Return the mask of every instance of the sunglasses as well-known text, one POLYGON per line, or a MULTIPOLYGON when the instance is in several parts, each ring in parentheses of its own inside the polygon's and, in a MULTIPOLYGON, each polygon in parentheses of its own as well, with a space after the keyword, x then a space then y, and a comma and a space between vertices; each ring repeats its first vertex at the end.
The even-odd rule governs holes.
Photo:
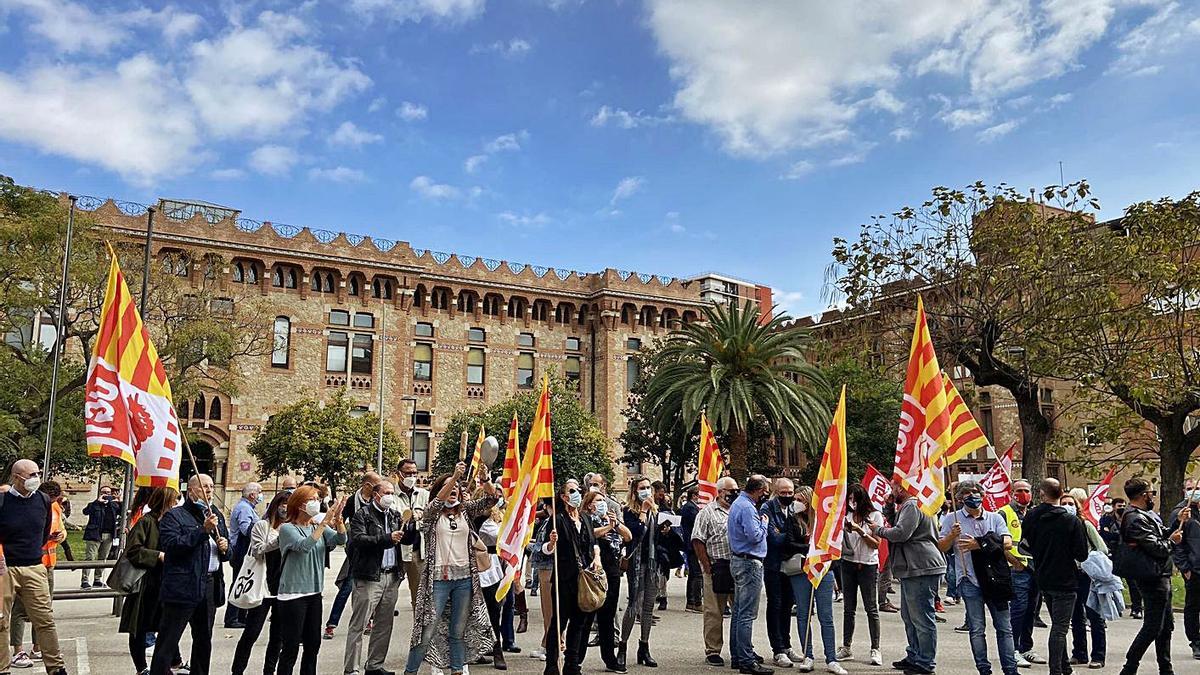
POLYGON ((449 522, 449 526, 450 530, 454 531, 458 529, 458 519, 456 515, 447 516, 449 522))

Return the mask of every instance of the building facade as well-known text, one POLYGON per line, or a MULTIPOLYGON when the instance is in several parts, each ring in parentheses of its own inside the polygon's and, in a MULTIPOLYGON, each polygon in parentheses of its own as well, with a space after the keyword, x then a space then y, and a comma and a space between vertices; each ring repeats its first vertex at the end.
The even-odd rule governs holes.
MULTIPOLYGON (((195 285, 208 281, 230 296, 259 295, 267 307, 273 342, 270 355, 240 362, 243 384, 236 397, 208 394, 176 405, 181 419, 193 436, 200 466, 229 491, 259 478, 258 467, 246 448, 274 412, 306 396, 321 399, 344 387, 360 410, 378 412, 411 446, 410 453, 423 471, 431 465, 439 437, 454 412, 481 409, 534 386, 543 372, 553 368, 574 388, 613 443, 613 457, 621 453, 616 441, 625 423, 620 413, 639 374, 633 356, 641 347, 685 323, 700 320, 709 301, 702 290, 703 282, 608 269, 587 273, 421 249, 401 242, 244 219, 236 209, 206 203, 163 199, 157 206, 151 255, 163 268, 195 285)), ((78 207, 91 212, 98 224, 133 242, 146 239, 146 206, 80 197, 78 207)), ((754 298, 754 285, 739 294, 754 298)), ((617 467, 619 481, 626 467, 617 467)))

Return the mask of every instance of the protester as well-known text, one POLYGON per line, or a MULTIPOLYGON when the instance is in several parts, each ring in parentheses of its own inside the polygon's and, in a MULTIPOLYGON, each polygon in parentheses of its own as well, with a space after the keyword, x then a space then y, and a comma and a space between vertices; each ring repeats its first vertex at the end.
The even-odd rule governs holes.
MULTIPOLYGON (((944 613, 944 605, 955 605, 959 599, 959 593, 957 589, 957 554, 953 551, 949 551, 944 554, 946 561, 946 596, 944 602, 939 602, 936 607, 937 612, 944 613)), ((958 490, 958 482, 951 482, 945 494, 946 499, 942 506, 942 514, 939 520, 939 526, 944 527, 948 518, 953 519, 955 513, 962 506, 957 502, 958 490)))
MULTIPOLYGON (((607 592, 604 604, 596 614, 595 619, 598 629, 598 643, 602 660, 608 672, 625 673, 628 667, 617 658, 616 617, 620 597, 621 579, 620 561, 624 544, 633 540, 632 532, 622 521, 616 510, 610 510, 609 500, 598 490, 585 496, 582 503, 582 510, 591 520, 593 534, 599 548, 601 565, 604 570, 607 581, 607 592)), ((580 661, 585 657, 581 654, 580 661)))
POLYGON ((401 579, 407 578, 411 607, 415 609, 417 594, 421 584, 424 557, 419 525, 429 501, 429 491, 418 486, 418 470, 415 460, 406 457, 399 463, 400 481, 396 486, 395 499, 395 509, 401 514, 402 520, 407 517, 404 527, 406 537, 400 546, 401 564, 401 579))
MULTIPOLYGON (((104 560, 108 558, 119 524, 122 504, 114 498, 112 487, 103 486, 99 489, 97 499, 85 506, 83 513, 88 519, 83 535, 85 550, 84 560, 104 560)), ((93 586, 102 586, 101 580, 104 569, 91 570, 93 581, 89 584, 88 577, 89 570, 84 570, 82 574, 81 588, 89 588, 93 586)))
MULTIPOLYGON (((698 513, 692 536, 692 550, 698 560, 703 576, 703 637, 707 663, 712 666, 724 667, 725 662, 721 655, 723 644, 723 612, 731 605, 734 587, 730 561, 732 557, 729 540, 728 521, 730 506, 739 494, 737 482, 731 477, 725 476, 716 481, 717 497, 698 513)), ((731 634, 731 659, 735 656, 732 651, 734 641, 731 634)))
MULTIPOLYGON (((231 512, 230 549, 231 578, 237 579, 248 549, 250 530, 259 518, 256 509, 262 498, 262 487, 259 483, 249 482, 242 488, 242 496, 231 512)), ((223 623, 226 629, 239 629, 245 627, 245 611, 228 603, 223 623)))
POLYGON ((539 500, 534 529, 534 535, 529 548, 530 567, 534 583, 530 594, 537 595, 537 589, 541 587, 540 604, 543 626, 541 642, 539 647, 531 650, 529 656, 542 661, 546 660, 546 641, 552 627, 553 607, 553 596, 551 589, 553 570, 553 558, 544 552, 543 546, 548 540, 549 530, 553 528, 553 522, 550 516, 550 506, 543 500, 539 500))
POLYGON ((1029 511, 1022 523, 1022 546, 1030 551, 1037 584, 1049 609, 1051 618, 1048 646, 1049 675, 1065 675, 1070 672, 1067 637, 1075 604, 1078 564, 1087 560, 1088 544, 1085 529, 1081 519, 1059 505, 1064 494, 1057 479, 1045 478, 1039 485, 1041 503, 1029 511))
POLYGON ((249 661, 253 647, 259 637, 266 622, 268 613, 273 613, 264 659, 264 675, 274 675, 277 665, 281 648, 281 621, 275 620, 274 610, 280 581, 282 558, 279 551, 278 530, 287 520, 287 503, 294 489, 276 494, 261 519, 255 523, 250 532, 247 558, 266 563, 266 587, 263 591, 263 599, 261 605, 247 611, 244 628, 236 647, 231 671, 231 675, 243 675, 249 661))
POLYGON ((691 613, 703 613, 703 574, 697 557, 692 550, 691 545, 696 519, 700 511, 698 500, 699 491, 698 487, 694 486, 687 491, 685 503, 681 506, 679 511, 681 518, 681 534, 687 546, 687 567, 686 598, 685 611, 691 613))
POLYGON ((844 605, 842 646, 837 653, 837 661, 848 661, 853 659, 852 645, 856 624, 857 594, 861 596, 863 606, 867 616, 871 647, 869 661, 871 665, 882 666, 883 662, 880 650, 880 620, 877 600, 879 571, 879 550, 880 540, 872 531, 884 525, 883 516, 874 506, 865 488, 856 483, 849 487, 847 499, 847 515, 844 529, 842 567, 843 601, 844 605))
MULTIPOLYGON (((333 639, 336 627, 339 623, 345 607, 353 589, 353 584, 349 579, 349 568, 353 546, 347 545, 346 556, 335 580, 338 592, 333 601, 322 638, 328 640, 333 639)), ((348 499, 343 514, 343 520, 348 523, 359 510, 370 504, 373 499, 375 486, 382 480, 378 473, 368 470, 364 475, 359 489, 348 499)))
POLYGON ((352 613, 348 629, 344 657, 344 673, 351 674, 364 669, 365 675, 384 675, 384 665, 391 639, 394 613, 400 583, 399 544, 403 537, 399 515, 393 510, 395 487, 389 480, 374 484, 372 501, 368 507, 359 508, 350 521, 348 542, 349 582, 353 588, 351 599, 352 613), (362 652, 363 637, 368 625, 372 626, 365 667, 362 652))
POLYGON ((1173 512, 1171 530, 1181 530, 1181 540, 1173 550, 1173 561, 1184 579, 1185 597, 1183 612, 1184 628, 1194 659, 1200 660, 1200 481, 1196 481, 1185 493, 1184 498, 1173 512))
POLYGON ((897 507, 895 527, 875 527, 873 534, 889 542, 893 574, 900 582, 901 601, 900 614, 905 627, 907 642, 906 656, 892 664, 893 668, 917 675, 929 675, 934 672, 937 644, 935 604, 939 581, 945 572, 945 559, 938 545, 937 527, 932 518, 922 512, 919 505, 899 480, 894 478, 890 484, 897 507))
POLYGON ((942 520, 939 548, 955 560, 956 587, 964 605, 972 653, 978 672, 982 675, 991 675, 992 667, 988 657, 986 631, 986 613, 990 613, 1003 675, 1017 675, 1017 666, 1009 610, 1011 594, 1011 572, 1005 553, 1012 545, 1012 539, 1001 515, 983 510, 983 493, 977 482, 965 480, 957 483, 957 497, 963 507, 942 520))
MULTIPOLYGON (((1158 516, 1154 511, 1156 492, 1144 478, 1136 477, 1126 481, 1124 489, 1129 505, 1122 517, 1120 529, 1120 550, 1115 554, 1117 573, 1125 575, 1132 585, 1139 589, 1145 611, 1141 628, 1130 645, 1120 675, 1136 675, 1140 662, 1152 642, 1155 646, 1159 674, 1173 673, 1170 657, 1171 639, 1174 623, 1171 601, 1171 545, 1182 541, 1182 533, 1177 529, 1169 538, 1158 516)), ((1190 510, 1182 510, 1179 515, 1180 522, 1186 524, 1190 519, 1190 510)))
POLYGON ((635 622, 640 620, 640 637, 637 654, 637 663, 653 667, 657 665, 649 653, 649 639, 654 620, 653 614, 659 586, 659 576, 657 572, 656 539, 659 535, 657 524, 658 504, 654 501, 652 484, 649 479, 643 477, 632 479, 623 512, 623 523, 631 531, 632 539, 626 556, 628 595, 628 601, 623 619, 620 643, 617 650, 616 663, 622 668, 626 667, 627 643, 635 622))
MULTIPOLYGON (((1091 592, 1091 579, 1081 563, 1076 572, 1077 585, 1075 602, 1071 620, 1072 642, 1070 665, 1087 665, 1089 669, 1103 669, 1106 659, 1106 622, 1099 612, 1088 605, 1088 598, 1091 592), (1088 629, 1090 625, 1092 647, 1089 654, 1088 647, 1088 629)), ((1082 516, 1081 508, 1087 503, 1087 494, 1080 488, 1076 488, 1061 497, 1060 505, 1083 522, 1088 545, 1088 556, 1095 554, 1107 556, 1109 552, 1107 546, 1094 525, 1082 516)))
POLYGON ((764 583, 767 603, 766 610, 767 632, 775 666, 783 668, 793 667, 793 659, 789 656, 789 652, 799 657, 803 655, 792 653, 791 634, 793 599, 789 580, 780 571, 787 534, 787 521, 790 516, 795 494, 794 485, 788 478, 775 478, 771 497, 760 510, 767 520, 767 554, 764 563, 764 583))
POLYGON ((209 672, 212 634, 215 610, 225 602, 224 581, 221 563, 228 559, 228 532, 223 516, 211 504, 214 487, 211 477, 205 474, 198 474, 189 479, 184 504, 169 510, 159 521, 159 545, 164 554, 163 579, 159 597, 161 614, 155 651, 151 664, 151 675, 168 675, 185 628, 190 627, 191 641, 190 672, 194 675, 205 675, 209 672))
MULTIPOLYGON (((124 554, 133 565, 146 571, 138 591, 125 597, 120 617, 119 632, 129 634, 128 645, 131 659, 138 675, 145 675, 150 672, 146 657, 146 636, 157 629, 161 617, 160 592, 165 554, 160 543, 160 522, 178 501, 179 492, 173 488, 163 487, 150 489, 149 509, 129 531, 124 554)), ((170 660, 174 669, 182 664, 177 654, 170 660)), ((176 645, 163 645, 160 649, 178 651, 176 645)))
POLYGON ((315 675, 321 642, 321 618, 326 552, 347 541, 343 513, 347 501, 344 497, 334 502, 318 523, 315 519, 322 510, 317 488, 306 485, 297 488, 287 500, 287 522, 279 527, 278 544, 282 560, 278 590, 272 622, 280 622, 280 652, 276 672, 280 675, 291 675, 295 667, 301 646, 304 650, 300 668, 301 675, 315 675))
MULTIPOLYGON (((661 481, 653 481, 652 486, 654 493, 654 501, 656 510, 660 514, 674 515, 674 509, 665 484, 661 481)), ((667 610, 667 584, 670 577, 671 567, 656 566, 656 571, 658 575, 656 587, 658 610, 667 610)), ((660 541, 656 539, 656 549, 660 541)))
MULTIPOLYGON (((493 634, 494 642, 491 654, 479 654, 476 664, 492 663, 496 670, 507 670, 507 664, 504 656, 502 622, 503 604, 495 598, 503 577, 503 571, 498 555, 497 543, 503 514, 498 507, 493 507, 488 514, 474 518, 472 523, 491 560, 491 568, 480 574, 480 584, 493 634)), ((478 500, 484 496, 484 491, 477 489, 473 497, 478 500)))
MULTIPOLYGON (((554 557, 553 582, 556 586, 555 623, 546 641, 547 657, 544 675, 560 675, 558 659, 561 651, 563 662, 561 675, 579 675, 582 659, 595 613, 585 611, 578 605, 579 577, 585 570, 600 571, 602 563, 590 519, 585 520, 580 510, 582 503, 582 492, 575 480, 568 480, 560 489, 558 495, 558 510, 543 550, 554 557), (565 644, 560 647, 559 639, 565 639, 565 644)), ((617 656, 619 663, 624 656, 623 645, 617 656)), ((639 664, 642 653, 639 648, 639 664)))
MULTIPOLYGON (((892 568, 892 559, 890 555, 884 560, 880 570, 878 589, 879 608, 881 613, 899 613, 899 608, 892 603, 889 597, 894 591, 892 568)), ((885 526, 890 526, 895 523, 896 511, 896 506, 894 498, 889 489, 881 513, 885 526)))
POLYGON ((846 671, 838 662, 833 612, 834 594, 834 579, 831 571, 823 575, 815 587, 804 569, 806 557, 810 548, 810 540, 814 530, 815 510, 812 503, 813 490, 806 485, 795 492, 795 500, 792 512, 786 523, 785 542, 782 550, 788 565, 783 571, 787 576, 795 603, 796 620, 799 638, 802 644, 801 658, 797 661, 800 672, 811 672, 814 668, 814 641, 811 626, 811 616, 815 608, 820 627, 826 670, 837 675, 845 675, 846 671))
POLYGON ((763 587, 763 562, 767 552, 765 519, 759 515, 758 508, 767 495, 768 481, 764 476, 755 474, 750 477, 745 488, 731 506, 728 519, 729 541, 732 557, 730 567, 734 582, 734 593, 730 632, 731 660, 741 673, 749 675, 771 675, 774 671, 761 665, 760 658, 754 651, 752 642, 754 622, 758 614, 759 597, 763 587))
MULTIPOLYGON (((1033 650, 1033 632, 1039 595, 1036 581, 1027 555, 1014 546, 1007 556, 1010 563, 1013 596, 1010 611, 1018 667, 1028 667, 1032 664, 1043 664, 1047 661, 1033 650)), ((997 512, 1005 519, 1006 526, 1014 542, 1022 541, 1022 523, 1032 503, 1032 492, 1030 483, 1022 478, 1013 481, 1013 499, 997 512)))
POLYGON ((496 492, 487 473, 482 476, 485 497, 464 503, 459 483, 467 473, 467 465, 459 461, 453 474, 441 475, 433 484, 431 492, 434 496, 423 513, 421 527, 426 556, 414 617, 405 673, 416 673, 423 661, 428 661, 433 668, 450 669, 452 674, 462 674, 465 663, 491 651, 494 639, 479 581, 480 570, 473 548, 474 535, 468 519, 488 514, 497 501, 496 492), (450 621, 444 620, 448 606, 450 621))
MULTIPOLYGON (((54 570, 57 565, 57 551, 59 544, 57 533, 65 533, 63 513, 60 503, 62 492, 61 486, 55 481, 49 480, 42 483, 38 490, 49 498, 51 511, 51 537, 43 546, 42 563, 49 572, 47 576, 49 591, 52 598, 54 591, 54 570)), ((27 619, 22 601, 18 597, 13 603, 9 628, 11 648, 13 654, 12 667, 33 667, 33 661, 42 659, 42 655, 38 642, 36 629, 31 629, 31 651, 27 653, 22 650, 25 626, 27 619)), ((65 542, 65 535, 61 540, 65 542)))

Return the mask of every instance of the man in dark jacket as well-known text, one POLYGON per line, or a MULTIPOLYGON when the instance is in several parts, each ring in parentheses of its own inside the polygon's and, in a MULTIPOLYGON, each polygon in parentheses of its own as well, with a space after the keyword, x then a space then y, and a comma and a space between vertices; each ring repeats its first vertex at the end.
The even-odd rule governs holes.
POLYGON ((162 604, 159 630, 150 675, 168 675, 171 671, 170 666, 185 628, 190 626, 192 641, 190 671, 193 675, 208 675, 211 654, 211 639, 216 608, 223 604, 225 593, 221 563, 227 560, 229 551, 228 532, 223 516, 212 506, 213 482, 210 476, 200 473, 188 481, 186 500, 183 505, 170 510, 161 520, 159 544, 164 554, 163 577, 159 600, 162 604))
MULTIPOLYGON (((1134 477, 1125 482, 1124 490, 1130 502, 1121 523, 1121 551, 1117 552, 1118 561, 1125 557, 1137 560, 1140 564, 1126 565, 1125 569, 1136 569, 1145 573, 1129 579, 1131 585, 1138 588, 1142 596, 1144 611, 1142 627, 1131 643, 1120 675, 1136 675, 1140 662, 1151 644, 1155 644, 1159 673, 1173 673, 1170 657, 1171 637, 1174 626, 1171 602, 1171 545, 1180 543, 1182 537, 1179 531, 1174 532, 1169 539, 1158 515, 1154 512, 1156 492, 1144 478, 1134 477)), ((1181 521, 1189 518, 1181 511, 1181 521)))
MULTIPOLYGON (((99 489, 98 498, 84 507, 83 513, 89 518, 83 534, 85 545, 85 560, 107 560, 117 531, 121 510, 121 502, 114 498, 112 487, 104 486, 99 489)), ((88 576, 89 570, 83 570, 81 588, 89 588, 93 585, 102 586, 101 577, 105 570, 98 568, 93 571, 93 580, 89 585, 88 576)))
MULTIPOLYGON (((334 638, 335 628, 339 625, 344 609, 353 589, 349 573, 350 554, 353 547, 352 542, 348 540, 346 548, 347 556, 335 579, 338 592, 333 601, 327 621, 323 638, 327 640, 334 638)), ((380 475, 373 471, 366 471, 359 488, 346 502, 343 513, 343 517, 346 522, 352 522, 354 515, 365 506, 369 505, 373 498, 375 486, 381 481, 380 475)))
POLYGON ((1183 613, 1185 633, 1193 652, 1193 658, 1200 660, 1200 480, 1185 488, 1185 497, 1171 514, 1171 529, 1181 531, 1181 541, 1173 550, 1173 562, 1180 571, 1185 583, 1185 600, 1183 613))
POLYGON ((793 659, 798 662, 803 660, 803 655, 793 651, 790 642, 793 600, 789 578, 780 571, 784 556, 782 550, 787 538, 787 522, 794 497, 794 483, 789 479, 780 477, 774 480, 772 497, 759 510, 767 519, 767 554, 764 564, 764 583, 767 602, 766 615, 768 639, 772 649, 774 666, 785 668, 792 667, 793 659))
POLYGON ((697 500, 699 492, 699 488, 694 486, 687 491, 687 501, 680 507, 681 524, 680 528, 684 541, 688 543, 687 564, 686 602, 685 611, 693 613, 703 613, 703 580, 702 571, 698 559, 690 549, 690 544, 696 518, 700 510, 697 500))
POLYGON ((1042 481, 1039 488, 1042 503, 1032 509, 1022 521, 1023 545, 1031 554, 1036 582, 1050 610, 1051 624, 1048 646, 1049 675, 1065 675, 1071 671, 1067 649, 1067 637, 1075 604, 1078 564, 1087 559, 1088 547, 1083 521, 1058 505, 1062 495, 1062 489, 1057 479, 1047 478, 1042 481))
POLYGON ((390 481, 380 481, 373 486, 373 499, 366 505, 360 506, 351 520, 349 540, 352 546, 348 564, 349 576, 345 583, 352 585, 351 605, 352 613, 348 629, 344 660, 344 673, 358 673, 363 665, 361 651, 363 635, 369 621, 373 622, 364 675, 384 675, 388 673, 384 668, 392 633, 394 612, 401 578, 400 568, 401 562, 399 545, 404 535, 399 516, 393 509, 396 489, 390 481))

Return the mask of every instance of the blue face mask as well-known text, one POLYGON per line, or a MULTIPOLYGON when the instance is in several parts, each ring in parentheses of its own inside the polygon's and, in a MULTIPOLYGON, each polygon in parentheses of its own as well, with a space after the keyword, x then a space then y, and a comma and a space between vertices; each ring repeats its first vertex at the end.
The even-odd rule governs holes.
POLYGON ((572 507, 577 508, 579 507, 582 501, 582 495, 577 491, 569 494, 568 498, 568 502, 572 507))
POLYGON ((974 509, 979 509, 982 505, 983 501, 981 496, 977 495, 970 495, 963 500, 965 505, 969 508, 974 509))

